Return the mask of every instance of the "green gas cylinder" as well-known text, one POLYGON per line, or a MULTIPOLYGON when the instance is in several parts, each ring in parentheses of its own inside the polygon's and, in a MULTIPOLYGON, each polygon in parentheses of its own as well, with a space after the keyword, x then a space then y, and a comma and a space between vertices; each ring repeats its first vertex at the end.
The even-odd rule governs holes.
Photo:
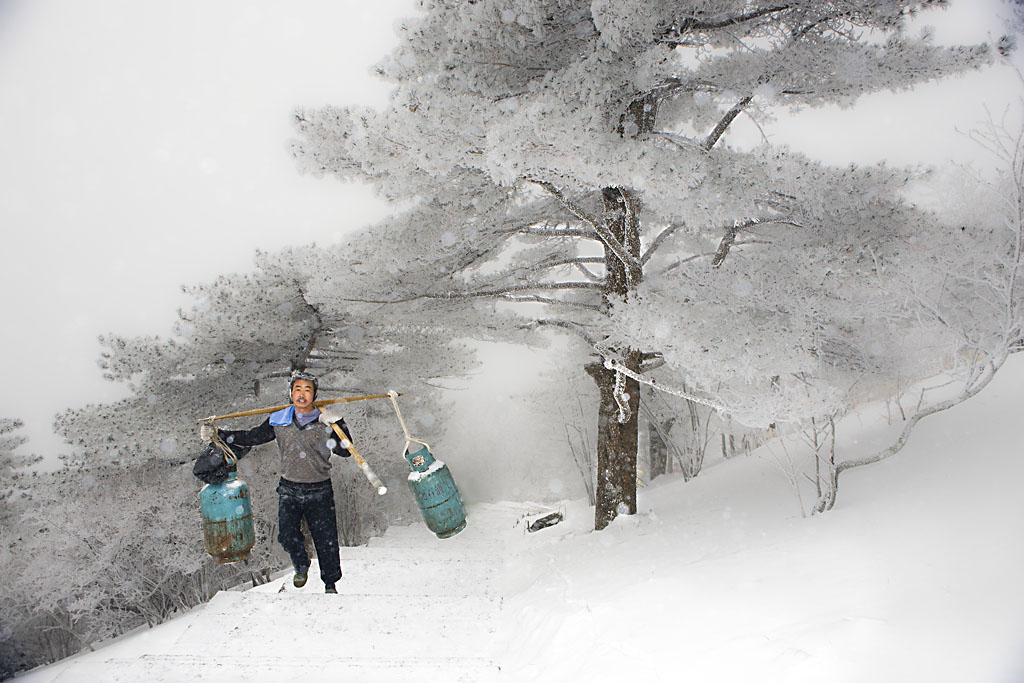
POLYGON ((425 445, 414 452, 406 450, 405 457, 413 470, 408 477, 409 488, 417 502, 426 525, 439 538, 444 539, 455 535, 466 527, 466 514, 464 506, 450 471, 442 461, 434 459, 425 445))
POLYGON ((245 482, 237 478, 236 473, 231 471, 225 481, 217 484, 206 484, 199 493, 205 548, 218 564, 229 564, 247 559, 250 551, 254 544, 255 538, 248 487, 245 482))

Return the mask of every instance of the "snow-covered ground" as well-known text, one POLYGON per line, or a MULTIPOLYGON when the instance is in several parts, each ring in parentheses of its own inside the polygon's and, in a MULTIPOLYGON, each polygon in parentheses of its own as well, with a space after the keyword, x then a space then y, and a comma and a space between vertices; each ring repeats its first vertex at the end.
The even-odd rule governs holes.
MULTIPOLYGON (((547 508, 524 503, 472 506, 470 528, 452 540, 436 541, 420 527, 396 528, 367 547, 343 551, 344 576, 339 596, 324 596, 314 576, 303 591, 292 590, 287 576, 259 589, 228 594, 152 630, 139 630, 103 648, 27 674, 20 681, 108 680, 223 681, 246 678, 263 665, 270 680, 285 681, 361 667, 351 681, 410 680, 430 669, 432 680, 773 682, 1020 683, 1024 678, 1024 454, 1020 438, 1024 404, 1024 354, 1017 355, 980 397, 922 422, 903 451, 887 461, 843 474, 837 506, 828 514, 806 517, 778 463, 786 461, 780 447, 711 464, 689 484, 671 475, 642 490, 639 515, 619 519, 606 531, 592 533, 592 511, 583 501, 564 502, 565 522, 531 534, 524 523, 547 508), (208 654, 221 645, 226 653, 218 659, 208 654)), ((861 410, 840 425, 840 458, 868 452, 894 435, 882 409, 861 410)))
MULTIPOLYGON (((825 515, 802 518, 794 495, 772 455, 764 452, 712 466, 691 482, 661 481, 643 491, 639 516, 622 518, 602 533, 586 533, 587 509, 573 503, 567 511, 571 522, 524 539, 533 549, 511 559, 505 608, 511 681, 568 681, 572 680, 826 682, 1021 683, 1024 679, 1024 579, 1024 449, 1019 435, 1024 403, 1024 354, 1019 354, 986 391, 970 402, 921 422, 906 449, 887 461, 843 474, 837 506, 825 515)), ((883 412, 865 411, 843 423, 847 449, 870 449, 893 435, 883 412)))

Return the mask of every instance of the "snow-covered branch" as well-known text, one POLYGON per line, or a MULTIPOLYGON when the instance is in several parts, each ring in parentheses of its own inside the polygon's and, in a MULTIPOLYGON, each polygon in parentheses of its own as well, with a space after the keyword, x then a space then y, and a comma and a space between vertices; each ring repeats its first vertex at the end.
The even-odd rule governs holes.
POLYGON ((605 225, 604 221, 588 214, 580 207, 566 197, 562 191, 550 182, 541 180, 531 179, 532 182, 544 188, 564 205, 574 215, 591 225, 600 238, 624 265, 628 271, 632 269, 638 269, 642 267, 638 260, 629 254, 621 243, 605 225))
POLYGON ((688 17, 681 22, 668 28, 658 41, 674 45, 680 43, 685 35, 692 31, 705 31, 732 27, 759 19, 773 14, 791 9, 791 5, 780 5, 753 9, 733 16, 728 15, 709 19, 694 17, 688 17))
POLYGON ((542 297, 538 295, 513 295, 505 295, 501 298, 507 301, 519 303, 538 303, 556 306, 562 306, 598 312, 604 310, 601 305, 566 300, 549 297, 542 297))
POLYGON ((846 470, 876 463, 888 458, 902 450, 918 423, 924 418, 957 406, 981 392, 992 380, 1005 361, 1007 356, 984 363, 984 371, 980 374, 971 376, 957 395, 916 412, 908 418, 897 439, 885 449, 861 458, 854 458, 836 463, 830 474, 831 478, 830 484, 816 503, 814 510, 818 514, 832 508, 837 494, 839 475, 846 470))
POLYGON ((641 256, 640 261, 640 265, 645 265, 650 259, 661 245, 675 232, 681 228, 685 227, 685 223, 679 222, 670 225, 664 229, 657 235, 648 248, 641 256))
POLYGON ((592 336, 583 325, 571 321, 552 319, 539 319, 526 324, 526 328, 533 329, 540 326, 549 326, 556 327, 567 330, 580 337, 591 347, 597 348, 598 340, 592 336))
POLYGON ((531 273, 539 273, 564 266, 572 266, 583 275, 588 278, 588 281, 595 283, 604 283, 604 277, 589 270, 585 265, 590 264, 601 265, 605 264, 605 258, 601 256, 597 256, 587 257, 580 256, 546 260, 535 264, 524 270, 531 273))
POLYGON ((577 238, 596 239, 593 231, 580 228, 567 228, 530 226, 518 229, 514 232, 520 235, 540 237, 562 237, 577 238))
MULTIPOLYGON (((797 222, 787 218, 778 217, 765 219, 751 218, 741 222, 737 221, 731 226, 726 228, 725 234, 719 244, 711 264, 713 268, 719 268, 733 246, 738 246, 742 243, 737 242, 736 238, 739 232, 746 230, 757 225, 769 223, 779 223, 800 226, 797 222)), ((748 241, 744 244, 757 243, 765 243, 756 241, 748 241)))
POLYGON ((706 139, 703 145, 705 150, 711 150, 735 119, 750 103, 753 99, 753 95, 748 95, 739 100, 726 114, 718 123, 706 139))
POLYGON ((451 291, 439 293, 422 293, 400 298, 386 299, 344 298, 338 300, 355 303, 376 304, 394 304, 407 303, 423 299, 448 300, 477 298, 500 297, 523 291, 550 290, 589 290, 600 291, 602 287, 601 283, 589 282, 555 282, 512 285, 491 289, 460 291, 451 291))

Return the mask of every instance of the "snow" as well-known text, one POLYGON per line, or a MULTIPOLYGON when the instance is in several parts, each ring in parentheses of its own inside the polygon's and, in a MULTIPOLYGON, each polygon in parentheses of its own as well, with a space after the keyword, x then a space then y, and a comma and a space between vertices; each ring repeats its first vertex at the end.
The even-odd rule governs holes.
MULTIPOLYGON (((1024 499, 1018 493, 1024 470, 1018 422, 1024 408, 1024 354, 1017 354, 982 394, 960 406, 922 421, 903 452, 878 464, 844 473, 834 510, 806 518, 778 464, 779 447, 711 464, 689 483, 671 474, 640 490, 639 515, 620 517, 603 532, 592 532, 592 509, 582 500, 562 501, 563 523, 528 534, 529 521, 552 511, 551 506, 520 502, 469 506, 469 527, 455 538, 439 542, 421 524, 393 528, 365 547, 342 549, 344 574, 337 597, 323 595, 315 565, 305 589, 293 590, 288 573, 259 588, 221 593, 210 603, 155 628, 136 631, 96 650, 20 676, 21 683, 75 680, 296 680, 311 673, 347 674, 359 681, 439 680, 554 682, 570 681, 843 682, 1018 683, 1024 680, 1024 499)), ((846 418, 840 425, 840 458, 866 453, 889 440, 900 425, 888 425, 884 405, 874 405, 846 418)))
POLYGON ((434 460, 425 471, 411 471, 408 475, 408 481, 413 482, 418 482, 437 472, 446 467, 445 463, 438 460, 434 460))

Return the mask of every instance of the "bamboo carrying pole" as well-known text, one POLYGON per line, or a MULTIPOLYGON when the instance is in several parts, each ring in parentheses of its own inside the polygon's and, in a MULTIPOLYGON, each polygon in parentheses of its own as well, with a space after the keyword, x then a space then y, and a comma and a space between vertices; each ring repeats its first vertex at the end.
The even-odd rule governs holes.
MULTIPOLYGON (((349 451, 367 479, 376 490, 379 496, 387 493, 387 488, 373 471, 365 460, 337 424, 331 424, 333 429, 340 440, 341 445, 349 451)), ((198 423, 207 422, 212 423, 217 420, 266 414, 287 408, 290 404, 268 408, 252 410, 198 419, 198 423)), ((350 397, 315 401, 313 405, 318 408, 327 405, 373 399, 394 398, 389 394, 350 397)))
MULTIPOLYGON (((216 416, 212 416, 198 419, 196 423, 209 422, 217 420, 251 416, 272 413, 289 407, 291 404, 284 405, 267 408, 256 409, 216 416)), ((373 399, 381 399, 390 398, 389 394, 373 395, 328 399, 314 401, 313 405, 318 408, 327 405, 373 399)), ((396 394, 400 396, 403 394, 396 394)))

